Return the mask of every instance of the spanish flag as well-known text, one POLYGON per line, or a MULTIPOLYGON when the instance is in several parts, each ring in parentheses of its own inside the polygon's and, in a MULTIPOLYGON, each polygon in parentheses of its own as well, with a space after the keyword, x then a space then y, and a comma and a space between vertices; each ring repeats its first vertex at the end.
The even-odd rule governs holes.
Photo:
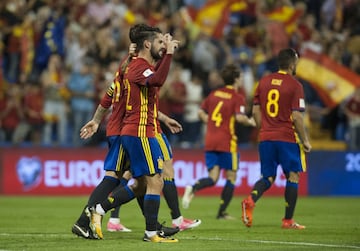
POLYGON ((190 8, 182 9, 180 12, 184 21, 188 24, 196 27, 190 27, 198 32, 200 31, 206 34, 215 38, 220 38, 223 36, 224 28, 228 23, 231 12, 239 12, 247 8, 246 0, 209 0, 201 9, 197 10, 190 8))
POLYGON ((299 17, 303 14, 303 11, 299 9, 295 9, 294 7, 288 6, 283 6, 278 8, 277 8, 267 13, 265 13, 265 16, 269 19, 274 21, 278 21, 283 23, 288 34, 292 34, 296 29, 297 25, 297 21, 299 17))
POLYGON ((329 58, 327 55, 314 52, 315 51, 307 50, 300 56, 297 68, 297 76, 300 78, 305 80, 310 83, 312 87, 316 90, 319 96, 326 105, 331 108, 339 104, 351 95, 354 91, 356 87, 360 87, 360 76, 346 67, 329 58))

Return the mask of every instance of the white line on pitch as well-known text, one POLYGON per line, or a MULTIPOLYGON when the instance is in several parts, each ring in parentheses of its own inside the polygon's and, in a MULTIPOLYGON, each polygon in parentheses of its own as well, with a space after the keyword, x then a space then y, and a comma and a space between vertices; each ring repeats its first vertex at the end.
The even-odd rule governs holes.
POLYGON ((298 242, 287 242, 281 241, 261 240, 239 240, 229 239, 219 238, 215 237, 215 238, 195 237, 194 238, 188 237, 183 237, 179 239, 190 239, 188 240, 194 239, 198 240, 219 241, 223 241, 230 242, 228 241, 237 242, 243 242, 260 243, 288 245, 307 246, 327 247, 336 248, 341 248, 356 249, 360 249, 360 246, 347 245, 329 244, 318 243, 298 242))
MULTIPOLYGON (((198 240, 215 241, 238 242, 258 243, 269 244, 291 245, 298 246, 305 246, 322 247, 339 248, 356 249, 360 249, 360 246, 347 245, 331 244, 318 243, 302 242, 287 242, 283 241, 261 240, 249 240, 231 239, 227 239, 215 237, 211 238, 201 237, 181 237, 180 240, 182 239, 187 240, 198 240)), ((54 237, 62 237, 67 238, 65 237, 74 236, 71 234, 65 234, 49 233, 45 234, 37 233, 0 233, 0 236, 14 236, 27 237, 31 236, 54 237)))

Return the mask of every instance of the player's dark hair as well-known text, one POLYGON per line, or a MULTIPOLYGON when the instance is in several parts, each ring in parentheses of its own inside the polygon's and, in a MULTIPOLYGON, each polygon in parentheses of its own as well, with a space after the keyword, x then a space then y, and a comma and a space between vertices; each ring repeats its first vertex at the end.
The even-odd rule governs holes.
POLYGON ((295 50, 291 48, 286 48, 288 49, 282 49, 278 54, 277 60, 279 68, 279 69, 286 70, 288 69, 291 64, 295 62, 298 56, 296 51, 295 50))
POLYGON ((228 64, 230 65, 227 65, 222 69, 220 73, 225 85, 233 84, 236 81, 234 80, 240 76, 240 68, 233 64, 228 64))
POLYGON ((129 33, 129 38, 131 42, 136 44, 136 49, 137 51, 143 49, 143 42, 146 40, 153 41, 156 37, 158 33, 162 33, 160 29, 156 27, 152 27, 145 24, 138 24, 130 28, 129 33))

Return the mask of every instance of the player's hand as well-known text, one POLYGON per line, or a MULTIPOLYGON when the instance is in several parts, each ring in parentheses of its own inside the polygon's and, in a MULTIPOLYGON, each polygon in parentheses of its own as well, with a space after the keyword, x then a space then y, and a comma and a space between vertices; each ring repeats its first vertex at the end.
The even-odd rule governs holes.
POLYGON ((167 46, 166 53, 169 54, 173 54, 175 51, 179 46, 180 41, 176 40, 171 40, 168 44, 167 42, 167 46))
POLYGON ((83 126, 80 130, 80 138, 85 139, 87 139, 94 135, 97 131, 99 126, 100 125, 93 120, 91 120, 83 126))
POLYGON ((180 123, 175 120, 171 118, 168 118, 164 123, 170 130, 173 134, 181 132, 183 129, 180 123))
POLYGON ((174 52, 179 46, 180 41, 171 39, 173 38, 171 34, 167 33, 164 35, 164 39, 166 46, 166 53, 169 54, 173 54, 174 52))
POLYGON ((136 49, 136 43, 131 43, 129 46, 129 52, 128 52, 131 57, 135 57, 137 56, 136 49))
POLYGON ((303 147, 304 151, 308 153, 309 152, 311 151, 312 147, 310 143, 308 142, 310 141, 306 141, 304 142, 303 143, 303 147))
POLYGON ((256 127, 256 123, 254 118, 252 117, 248 119, 248 125, 254 127, 256 127))

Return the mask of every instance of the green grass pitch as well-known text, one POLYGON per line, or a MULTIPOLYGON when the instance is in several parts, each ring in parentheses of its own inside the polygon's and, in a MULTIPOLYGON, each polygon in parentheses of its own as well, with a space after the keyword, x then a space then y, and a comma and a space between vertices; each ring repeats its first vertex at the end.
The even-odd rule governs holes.
MULTIPOLYGON (((77 218, 88 197, 4 197, 0 198, 0 250, 102 250, 139 250, 143 251, 160 250, 182 251, 209 250, 341 250, 360 250, 360 198, 326 197, 299 197, 294 219, 308 227, 304 230, 285 230, 280 228, 284 210, 283 198, 265 196, 258 202, 254 212, 253 228, 246 228, 241 221, 240 197, 234 197, 228 209, 228 213, 237 218, 233 220, 216 220, 215 216, 218 208, 219 197, 195 197, 189 209, 181 211, 184 216, 190 218, 200 218, 203 222, 198 228, 181 232, 175 236, 179 239, 178 243, 164 244, 143 242, 144 220, 135 201, 123 206, 121 210, 121 219, 122 223, 133 230, 131 233, 112 233, 105 231, 108 215, 104 219, 103 224, 104 240, 87 240, 77 237, 71 233, 71 226, 77 218)), ((166 221, 168 226, 171 222, 169 211, 164 200, 162 198, 159 216, 159 222, 166 221)))

